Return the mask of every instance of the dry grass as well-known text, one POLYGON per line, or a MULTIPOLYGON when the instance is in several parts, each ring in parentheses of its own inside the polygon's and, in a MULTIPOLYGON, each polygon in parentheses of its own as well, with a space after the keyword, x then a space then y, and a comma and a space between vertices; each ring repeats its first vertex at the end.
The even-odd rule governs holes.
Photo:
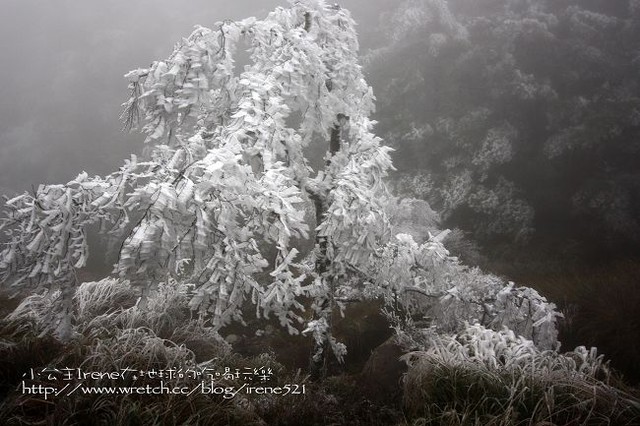
POLYGON ((425 351, 412 353, 406 356, 410 366, 405 381, 405 402, 406 414, 415 424, 434 425, 599 425, 634 425, 640 423, 640 399, 612 385, 608 367, 594 350, 579 348, 566 354, 560 354, 550 351, 540 352, 519 338, 499 336, 485 329, 466 335, 442 338, 425 351), (491 339, 468 338, 491 333, 491 339))
MULTIPOLYGON (((215 425, 258 425, 273 424, 290 425, 323 424, 382 425, 403 418, 399 410, 372 405, 357 392, 357 384, 345 376, 320 383, 310 383, 301 371, 289 372, 268 353, 245 357, 233 352, 217 333, 196 318, 191 318, 183 289, 177 286, 159 286, 158 291, 150 296, 149 309, 141 310, 135 305, 136 295, 127 284, 111 279, 82 284, 74 299, 74 323, 76 334, 70 342, 63 344, 41 333, 46 329, 47 308, 58 293, 41 294, 29 297, 20 309, 0 323, 0 353, 2 357, 3 401, 0 407, 0 424, 13 425, 23 424, 176 425, 206 424, 215 425), (41 396, 21 393, 23 374, 32 368, 37 371, 44 368, 79 368, 83 371, 108 372, 126 368, 145 371, 174 369, 203 368, 222 371, 227 367, 241 371, 267 369, 273 373, 273 379, 265 385, 272 386, 295 384, 308 386, 304 395, 238 395, 232 399, 196 392, 191 395, 94 395, 78 392, 72 395, 46 400, 41 396)), ((151 378, 113 380, 107 377, 83 382, 86 386, 141 386, 159 384, 151 378)), ((173 380, 172 386, 196 386, 199 382, 186 378, 173 380)), ((231 379, 218 378, 215 385, 238 387, 241 383, 231 379)))
MULTIPOLYGON (((432 424, 460 425, 629 424, 640 421, 640 406, 632 396, 613 386, 607 367, 595 353, 579 350, 565 356, 546 352, 544 356, 526 344, 515 346, 491 340, 491 351, 483 351, 487 343, 481 339, 467 339, 465 345, 443 344, 438 351, 414 353, 404 387, 404 408, 391 401, 373 403, 363 395, 356 376, 340 375, 312 384, 301 371, 289 371, 268 354, 245 357, 233 352, 217 333, 196 318, 191 318, 184 292, 179 286, 160 286, 149 302, 149 309, 142 311, 135 306, 136 294, 124 283, 103 280, 84 284, 74 299, 76 338, 64 345, 42 333, 49 303, 56 294, 31 296, 14 315, 0 322, 0 360, 3 400, 0 410, 0 424, 185 425, 190 424, 234 425, 379 425, 432 424), (182 368, 198 365, 221 369, 227 366, 240 369, 270 368, 275 377, 268 385, 305 384, 306 394, 297 396, 245 395, 230 399, 197 393, 190 395, 86 395, 80 393, 47 401, 19 391, 22 375, 31 368, 54 367, 78 367, 85 371, 118 371, 124 367, 140 370, 182 368), (476 349, 469 351, 473 340, 476 349)), ((134 385, 103 378, 90 382, 94 386, 134 385)), ((344 333, 365 333, 359 325, 355 331, 348 327, 344 333)), ((140 379, 135 385, 153 384, 152 379, 140 379)), ((193 381, 184 379, 175 383, 193 386, 193 381)), ((507 336, 507 342, 520 342, 513 336, 507 336)), ((221 378, 220 385, 232 385, 221 378)))

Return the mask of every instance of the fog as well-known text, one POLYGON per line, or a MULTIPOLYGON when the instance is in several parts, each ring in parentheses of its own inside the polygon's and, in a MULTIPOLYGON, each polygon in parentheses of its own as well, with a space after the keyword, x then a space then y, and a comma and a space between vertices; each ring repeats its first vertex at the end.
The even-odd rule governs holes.
MULTIPOLYGON (((152 61, 166 58, 178 40, 189 35, 195 24, 207 26, 224 19, 242 19, 250 16, 263 17, 277 5, 286 6, 287 1, 267 0, 204 1, 194 0, 177 2, 164 0, 102 1, 59 0, 48 2, 29 0, 3 0, 0 18, 0 53, 3 65, 0 71, 0 193, 10 194, 27 190, 41 183, 65 183, 85 169, 90 175, 108 173, 132 153, 141 151, 142 135, 122 133, 119 118, 121 104, 127 97, 127 83, 122 76, 131 69, 148 66, 152 61)), ((391 1, 346 0, 340 4, 351 10, 356 21, 364 23, 359 27, 362 49, 367 49, 380 34, 374 25, 381 10, 376 3, 388 6, 398 2, 391 1)))

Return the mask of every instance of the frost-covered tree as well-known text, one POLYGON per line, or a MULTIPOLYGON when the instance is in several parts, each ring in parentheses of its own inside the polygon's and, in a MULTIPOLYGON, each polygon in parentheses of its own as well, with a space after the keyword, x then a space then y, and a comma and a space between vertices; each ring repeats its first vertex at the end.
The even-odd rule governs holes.
POLYGON ((106 177, 89 177, 85 172, 65 185, 46 185, 7 201, 8 213, 1 226, 10 239, 3 249, 0 266, 2 281, 7 285, 57 287, 62 289, 63 322, 57 327, 60 334, 69 334, 68 315, 64 312, 77 285, 75 270, 84 266, 88 255, 86 228, 97 222, 123 238, 114 272, 141 289, 143 306, 149 290, 169 276, 194 286, 190 308, 207 317, 217 329, 241 317, 241 308, 247 299, 253 303, 259 316, 275 315, 289 331, 296 332, 295 323, 303 322, 301 296, 311 297, 316 317, 309 325, 319 343, 332 342, 339 357, 342 349, 328 337, 328 313, 332 308, 332 294, 340 278, 352 268, 365 269, 372 251, 387 237, 387 220, 382 208, 387 193, 382 179, 391 165, 388 150, 372 132, 373 95, 358 65, 358 43, 353 21, 347 10, 316 0, 292 1, 289 8, 278 8, 262 20, 223 21, 210 28, 199 27, 179 43, 169 58, 126 74, 131 92, 123 114, 126 127, 139 127, 148 136, 144 160, 133 156, 117 171, 106 177), (310 226, 305 219, 305 203, 315 206, 315 247, 304 265, 293 241, 308 236, 310 226), (304 154, 308 145, 328 142, 326 165, 322 171, 312 171, 304 154))
POLYGON ((189 306, 216 331, 235 320, 240 321, 250 304, 259 318, 275 316, 290 333, 310 333, 315 342, 311 365, 312 373, 319 374, 330 350, 340 361, 347 349, 331 335, 333 314, 350 300, 383 299, 386 311, 396 327, 410 327, 414 317, 431 312, 444 333, 455 331, 468 319, 499 328, 525 321, 522 332, 529 338, 549 323, 548 344, 555 343, 554 308, 535 293, 541 303, 512 306, 510 296, 518 292, 497 279, 486 285, 480 272, 462 267, 441 244, 446 234, 430 228, 437 215, 423 202, 401 202, 396 210, 422 209, 426 224, 403 224, 395 230, 409 230, 419 241, 404 233, 393 238, 387 212, 393 205, 383 180, 391 166, 389 151, 372 132, 373 95, 357 61, 358 45, 353 21, 347 11, 319 0, 292 1, 289 8, 278 8, 262 20, 223 21, 210 28, 199 27, 179 43, 169 58, 126 74, 131 94, 122 114, 127 127, 139 127, 147 137, 144 158, 131 157, 119 170, 105 177, 90 177, 84 172, 65 185, 45 185, 7 201, 7 214, 0 224, 8 239, 0 255, 0 277, 4 285, 22 289, 46 288, 53 308, 46 316, 50 328, 62 339, 72 335, 73 296, 79 284, 75 271, 87 264, 87 227, 100 223, 103 232, 119 237, 118 259, 113 272, 120 287, 126 282, 140 291, 139 309, 148 308, 149 295, 162 283, 189 289, 189 306), (306 156, 310 144, 327 144, 324 168, 313 171, 306 156), (443 319, 437 308, 445 303, 455 307, 459 317, 443 319), (496 302, 506 309, 490 310, 480 319, 475 306, 496 302), (302 239, 311 239, 313 248, 301 254, 302 239), (486 297, 471 294, 489 291, 486 297), (310 304, 311 315, 303 313, 310 304))

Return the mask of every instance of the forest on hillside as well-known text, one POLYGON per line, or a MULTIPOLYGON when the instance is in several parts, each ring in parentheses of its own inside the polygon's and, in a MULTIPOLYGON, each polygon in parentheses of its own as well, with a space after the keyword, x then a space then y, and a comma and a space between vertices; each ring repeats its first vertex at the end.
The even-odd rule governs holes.
MULTIPOLYGON (((74 170, 67 182, 22 186, 7 177, 0 188, 6 195, 0 223, 0 418, 1 424, 474 425, 631 425, 640 423, 640 291, 637 287, 640 254, 640 0, 417 0, 328 3, 322 0, 290 0, 265 13, 248 12, 240 21, 222 16, 178 41, 168 55, 125 73, 121 119, 125 130, 145 141, 103 173, 92 172, 93 165, 64 164, 74 170)), ((18 134, 27 148, 40 127, 7 132, 0 119, 0 150, 14 152, 13 137, 18 134)), ((96 120, 82 115, 79 132, 96 120)))

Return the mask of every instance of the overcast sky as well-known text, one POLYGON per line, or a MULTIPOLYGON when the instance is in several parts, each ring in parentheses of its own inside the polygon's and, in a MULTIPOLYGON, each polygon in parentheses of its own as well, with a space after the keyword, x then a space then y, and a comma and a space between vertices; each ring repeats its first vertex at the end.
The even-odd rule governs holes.
MULTIPOLYGON (((109 173, 133 152, 139 152, 142 144, 141 135, 121 133, 119 119, 120 105, 127 98, 126 82, 123 76, 128 70, 148 66, 152 61, 166 58, 179 38, 189 35, 195 24, 209 26, 222 19, 240 19, 250 16, 263 17, 277 5, 287 5, 286 0, 101 0, 0 0, 2 11, 0 15, 0 163, 0 193, 21 192, 41 183, 65 183, 85 169, 90 175, 109 173)), ((350 9, 359 26, 363 48, 368 48, 368 40, 376 37, 376 24, 380 10, 373 4, 396 5, 400 0, 343 0, 339 4, 350 9)))

